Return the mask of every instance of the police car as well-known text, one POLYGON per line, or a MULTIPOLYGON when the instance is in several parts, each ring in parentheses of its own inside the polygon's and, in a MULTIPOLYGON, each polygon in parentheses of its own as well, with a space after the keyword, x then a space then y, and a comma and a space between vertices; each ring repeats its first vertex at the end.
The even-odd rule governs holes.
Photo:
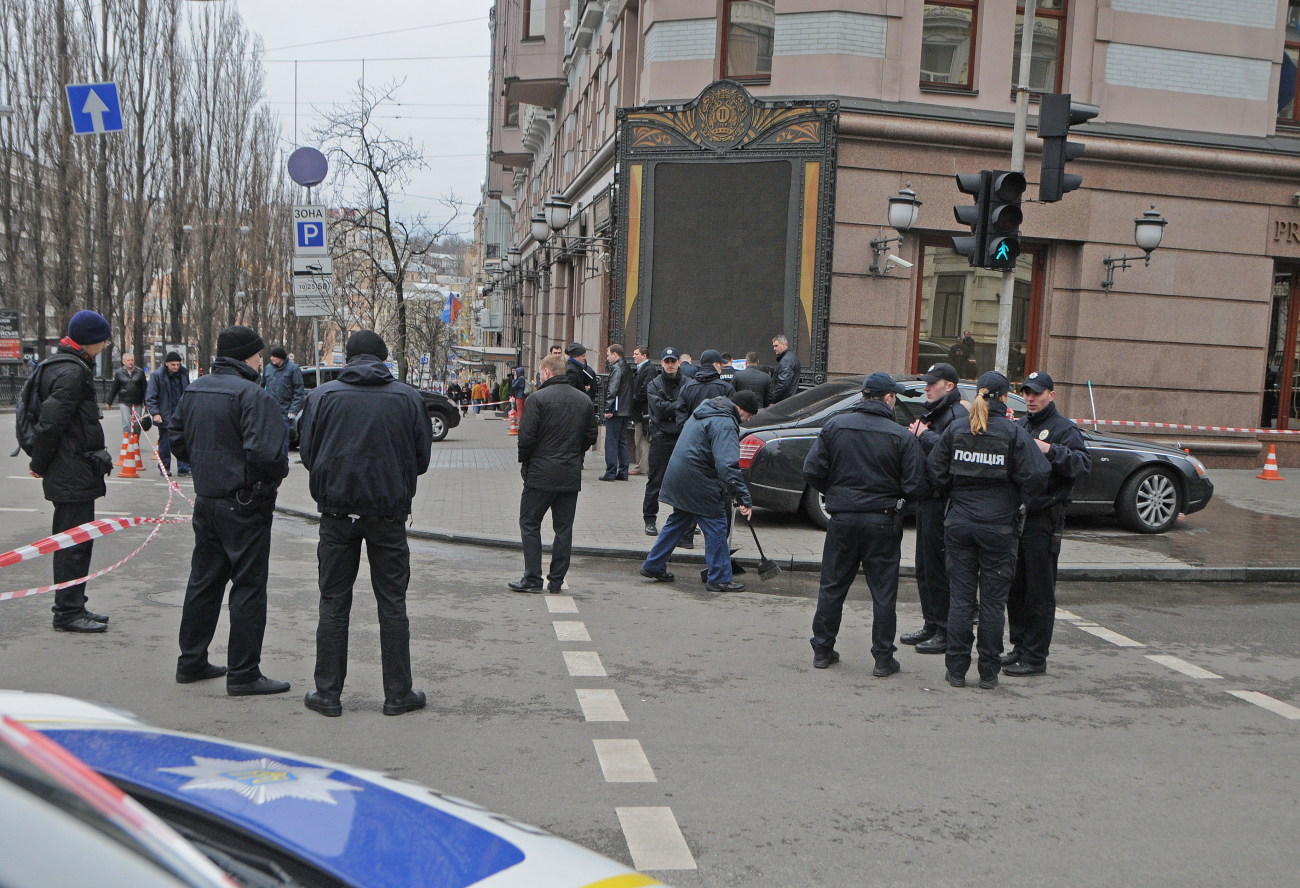
POLYGON ((637 888, 661 883, 587 849, 452 796, 379 773, 261 747, 153 727, 119 710, 56 695, 0 690, 0 712, 51 740, 162 819, 240 885, 405 888, 416 886, 503 888, 637 888))

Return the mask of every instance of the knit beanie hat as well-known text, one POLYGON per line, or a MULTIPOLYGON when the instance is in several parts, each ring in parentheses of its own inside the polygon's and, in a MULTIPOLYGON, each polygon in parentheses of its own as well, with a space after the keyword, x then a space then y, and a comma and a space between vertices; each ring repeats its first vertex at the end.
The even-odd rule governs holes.
POLYGON ((177 362, 182 362, 183 360, 177 351, 169 351, 164 358, 164 363, 177 362))
POLYGON ((110 338, 111 334, 111 328, 107 320, 100 314, 92 310, 80 310, 72 317, 67 327, 67 336, 80 345, 91 345, 102 342, 110 338))
POLYGON ((218 334, 217 343, 217 356, 231 358, 243 361, 262 351, 265 347, 265 343, 257 332, 247 326, 237 325, 226 328, 218 334))
POLYGON ((288 359, 288 354, 286 349, 282 346, 275 346, 270 349, 269 354, 270 357, 277 358, 287 361, 288 359))
POLYGON ((346 344, 345 353, 347 361, 360 354, 373 355, 381 360, 386 360, 390 354, 383 339, 375 331, 365 330, 360 330, 352 333, 346 344))
POLYGON ((733 393, 730 399, 737 407, 744 410, 752 415, 758 413, 761 408, 761 402, 757 394, 751 391, 745 390, 733 393))

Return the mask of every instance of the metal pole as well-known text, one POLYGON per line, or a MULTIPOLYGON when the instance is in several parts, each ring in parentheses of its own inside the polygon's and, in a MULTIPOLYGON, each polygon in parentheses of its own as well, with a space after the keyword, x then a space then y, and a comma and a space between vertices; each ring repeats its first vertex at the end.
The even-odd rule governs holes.
MULTIPOLYGON (((1016 102, 1011 163, 1011 170, 1023 173, 1027 126, 1029 86, 1028 82, 1032 58, 1033 36, 1037 0, 1027 0, 1023 19, 1018 83, 1016 87, 1016 102)), ((1004 375, 1008 374, 1011 328, 1016 274, 1014 270, 1003 271, 999 300, 998 336, 996 346, 995 369, 1004 375)))
POLYGON ((313 350, 315 357, 315 363, 318 370, 317 379, 317 384, 320 385, 320 375, 319 371, 322 366, 322 359, 319 328, 319 319, 313 316, 312 323, 313 345, 313 350))

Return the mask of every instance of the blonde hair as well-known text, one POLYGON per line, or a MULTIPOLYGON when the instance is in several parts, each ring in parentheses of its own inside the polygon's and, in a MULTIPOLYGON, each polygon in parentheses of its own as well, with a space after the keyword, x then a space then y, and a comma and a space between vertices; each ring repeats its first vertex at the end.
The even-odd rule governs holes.
POLYGON ((561 376, 565 374, 567 361, 564 357, 557 355, 548 355, 542 359, 539 365, 539 372, 549 370, 551 376, 561 376))
MULTIPOLYGON (((988 388, 980 388, 969 411, 969 423, 972 434, 979 435, 983 434, 987 431, 989 416, 989 401, 994 400, 988 388)), ((995 399, 1000 401, 1005 402, 1007 395, 1003 394, 995 399)))

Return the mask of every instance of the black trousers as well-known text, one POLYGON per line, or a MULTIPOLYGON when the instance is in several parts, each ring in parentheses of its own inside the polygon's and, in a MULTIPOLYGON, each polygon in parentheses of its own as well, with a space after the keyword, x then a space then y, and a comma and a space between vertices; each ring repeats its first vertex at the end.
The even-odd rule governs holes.
POLYGON ((834 648, 841 622, 845 599, 860 566, 866 579, 873 601, 872 654, 877 661, 888 661, 897 649, 895 645, 897 592, 902 534, 891 517, 882 513, 837 513, 831 517, 825 537, 818 601, 813 621, 813 636, 810 640, 815 653, 828 652, 834 648))
MULTIPOLYGON (((72 547, 56 551, 52 556, 53 583, 57 584, 87 576, 90 572, 93 544, 93 539, 72 547)), ((65 623, 77 619, 85 612, 86 603, 85 584, 81 583, 56 591, 52 608, 55 623, 65 623)), ((66 503, 55 503, 52 524, 52 533, 59 533, 94 520, 94 500, 66 503)))
POLYGON ((230 583, 229 605, 230 627, 227 682, 233 684, 252 682, 260 678, 260 659, 267 613, 267 584, 274 497, 255 508, 239 506, 233 499, 196 497, 192 524, 195 542, 179 633, 180 654, 177 666, 179 672, 197 673, 208 663, 208 648, 215 633, 226 584, 230 583))
POLYGON ((950 606, 948 621, 946 663, 949 672, 963 677, 971 664, 971 646, 974 639, 978 656, 978 670, 981 677, 995 676, 1000 670, 1005 607, 1015 568, 1019 540, 1012 525, 978 525, 961 522, 947 524, 946 529, 947 570, 950 583, 950 606), (973 623, 977 607, 979 615, 978 638, 973 638, 973 623))
POLYGON ((946 566, 944 518, 946 499, 927 498, 918 503, 916 517, 915 573, 925 630, 935 630, 946 633, 949 605, 949 580, 946 566))
POLYGON ((369 563, 371 583, 377 604, 384 694, 386 700, 400 700, 412 690, 412 680, 406 595, 410 577, 410 561, 404 516, 353 519, 322 514, 320 521, 318 551, 319 618, 317 632, 317 653, 314 677, 317 690, 323 695, 338 698, 346 680, 350 613, 363 541, 369 563))
POLYGON ((656 431, 651 439, 648 459, 647 482, 643 502, 643 519, 648 522, 656 518, 659 511, 659 494, 664 476, 677 440, 676 436, 668 436, 656 431))
POLYGON ((538 583, 542 582, 542 555, 541 524, 546 513, 550 510, 554 534, 551 563, 547 581, 557 584, 562 583, 570 566, 572 542, 572 531, 578 496, 578 491, 566 492, 538 490, 525 486, 521 495, 519 523, 524 554, 525 570, 524 581, 538 583))
POLYGON ((1007 602, 1007 614, 1012 646, 1020 650, 1022 662, 1036 666, 1046 662, 1053 634, 1056 604, 1055 593, 1059 553, 1064 521, 1064 509, 1054 509, 1028 515, 1021 539, 1015 574, 1007 602))

